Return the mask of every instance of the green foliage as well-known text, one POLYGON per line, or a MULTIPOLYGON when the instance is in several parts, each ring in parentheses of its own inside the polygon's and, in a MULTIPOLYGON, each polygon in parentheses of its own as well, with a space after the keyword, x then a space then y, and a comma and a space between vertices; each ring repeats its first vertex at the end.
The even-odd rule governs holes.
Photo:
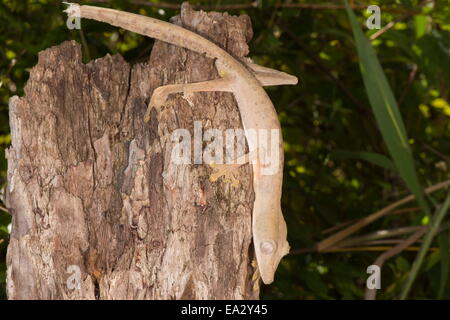
MULTIPOLYGON (((353 9, 355 16, 348 16, 345 9, 306 9, 275 7, 288 1, 264 0, 259 7, 230 11, 234 14, 247 13, 251 18, 255 35, 250 44, 251 56, 255 62, 296 75, 300 80, 299 86, 271 87, 267 89, 279 113, 285 144, 285 174, 282 204, 289 231, 289 241, 293 250, 300 250, 282 260, 273 285, 263 288, 263 298, 286 299, 363 299, 368 268, 382 252, 393 245, 367 244, 331 252, 318 253, 311 249, 319 241, 336 232, 328 229, 363 218, 412 192, 420 197, 422 188, 450 179, 450 149, 450 7, 447 0, 436 0, 433 7, 422 0, 396 1, 369 1, 382 7, 382 27, 393 21, 393 26, 373 40, 366 40, 378 30, 366 30, 365 21, 369 14, 362 9, 353 9)), ((66 28, 62 4, 47 0, 0 1, 0 183, 4 186, 6 179, 6 161, 3 150, 10 144, 8 121, 8 101, 11 96, 23 94, 29 70, 36 64, 39 51, 72 39, 83 44, 84 60, 99 58, 108 53, 122 55, 131 63, 146 61, 151 50, 153 40, 94 21, 82 20, 82 31, 71 31, 66 28)), ((420 255, 423 262, 419 268, 414 261, 418 251, 405 251, 387 261, 382 271, 382 288, 378 293, 378 299, 397 299, 414 271, 418 273, 408 297, 413 299, 450 298, 448 244, 448 229, 450 225, 442 206, 448 192, 441 190, 420 201, 423 208, 428 200, 436 214, 425 220, 424 210, 415 210, 413 201, 406 205, 407 213, 386 216, 361 230, 361 235, 381 230, 427 223, 435 232, 436 237, 428 234, 420 255)), ((84 2, 138 13, 167 20, 178 11, 135 4, 130 1, 120 0, 107 3, 84 2)), ((10 215, 0 212, 0 276, 0 298, 4 298, 5 261, 10 215)), ((191 1, 191 4, 223 5, 249 2, 245 0, 205 1, 191 1)), ((330 4, 329 1, 296 0, 288 3, 330 4)), ((167 0, 163 2, 179 4, 183 1, 167 0)))
MULTIPOLYGON (((410 272, 403 291, 402 290, 401 298, 404 299, 407 297, 415 279, 422 265, 424 259, 429 249, 434 238, 439 231, 440 226, 448 211, 450 207, 450 191, 446 198, 441 207, 437 209, 429 230, 425 237, 415 261, 410 272)), ((448 270, 444 268, 447 264, 448 267, 448 252, 445 253, 445 258, 439 257, 442 261, 442 274, 441 279, 446 279, 448 270)), ((445 286, 441 287, 438 295, 442 295, 444 290, 445 286)), ((448 250, 448 243, 443 246, 448 250)))
POLYGON ((360 62, 360 67, 368 97, 379 128, 392 158, 401 176, 415 196, 425 213, 429 214, 429 209, 424 197, 416 172, 414 163, 408 141, 404 124, 397 105, 396 100, 373 48, 369 41, 363 34, 360 28, 353 12, 348 6, 346 0, 347 12, 351 22, 356 43, 360 62))
POLYGON ((385 156, 380 154, 368 152, 346 151, 337 150, 331 153, 330 156, 331 159, 341 160, 348 159, 358 159, 366 161, 384 168, 388 170, 397 171, 397 170, 391 160, 385 156))

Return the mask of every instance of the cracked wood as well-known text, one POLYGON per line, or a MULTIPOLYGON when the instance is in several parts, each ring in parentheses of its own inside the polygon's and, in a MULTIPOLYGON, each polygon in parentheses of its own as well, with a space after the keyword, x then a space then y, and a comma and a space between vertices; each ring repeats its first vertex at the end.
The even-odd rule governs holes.
MULTIPOLYGON (((215 92, 194 94, 188 97, 177 95, 169 99, 167 106, 152 110, 150 123, 144 123, 143 118, 151 94, 156 87, 166 84, 195 82, 217 77, 213 61, 193 52, 156 41, 149 62, 131 67, 118 55, 101 58, 86 64, 82 64, 80 46, 72 41, 40 52, 38 64, 32 69, 23 98, 13 97, 10 101, 10 117, 12 145, 8 152, 8 207, 14 218, 7 259, 7 292, 10 299, 249 299, 258 298, 259 286, 254 290, 252 282, 251 210, 254 198, 251 171, 248 165, 241 167, 240 188, 233 188, 225 183, 210 183, 208 179, 211 169, 203 165, 178 166, 169 161, 173 144, 169 133, 178 128, 187 128, 193 134, 193 121, 202 121, 203 128, 241 128, 239 113, 232 94, 215 92), (67 267, 77 265, 81 271, 81 286, 79 290, 67 288, 67 267)), ((251 28, 248 16, 234 17, 224 14, 193 11, 173 21, 212 39, 239 58, 248 54, 247 42, 251 37, 251 28)))

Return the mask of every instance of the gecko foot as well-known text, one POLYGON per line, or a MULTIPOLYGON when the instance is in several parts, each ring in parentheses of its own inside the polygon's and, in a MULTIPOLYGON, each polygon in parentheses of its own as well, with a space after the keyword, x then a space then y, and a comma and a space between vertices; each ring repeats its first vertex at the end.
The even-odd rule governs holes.
POLYGON ((253 285, 252 287, 253 291, 258 291, 260 287, 260 283, 261 277, 257 264, 256 260, 252 260, 251 263, 251 265, 254 270, 251 281, 252 281, 253 285))
POLYGON ((165 90, 165 86, 163 86, 155 89, 150 100, 150 102, 148 105, 147 110, 144 116, 144 122, 148 122, 150 119, 150 115, 152 107, 157 109, 162 107, 166 101, 168 96, 167 92, 165 90))
POLYGON ((220 177, 224 176, 224 181, 230 183, 233 187, 237 187, 239 185, 239 181, 236 177, 236 171, 239 167, 239 165, 233 164, 211 164, 209 165, 213 168, 215 172, 212 173, 209 178, 211 182, 213 182, 217 181, 220 177))

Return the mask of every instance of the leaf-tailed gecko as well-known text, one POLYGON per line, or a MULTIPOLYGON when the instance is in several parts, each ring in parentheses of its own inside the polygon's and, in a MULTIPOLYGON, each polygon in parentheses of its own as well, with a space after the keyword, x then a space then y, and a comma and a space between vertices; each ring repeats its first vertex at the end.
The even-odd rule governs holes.
MULTIPOLYGON (((273 282, 275 272, 281 259, 289 252, 289 245, 287 241, 287 228, 281 209, 280 203, 282 190, 283 168, 284 157, 283 152, 283 143, 280 132, 275 149, 270 151, 277 156, 277 166, 275 171, 268 174, 264 172, 264 162, 260 160, 262 155, 269 151, 259 145, 257 136, 247 133, 253 130, 280 131, 281 127, 274 107, 263 86, 286 84, 297 84, 297 78, 289 74, 254 64, 249 61, 238 61, 222 48, 198 34, 176 25, 153 18, 112 9, 74 4, 70 4, 66 11, 70 17, 80 17, 105 22, 118 27, 200 53, 215 60, 215 65, 220 76, 218 79, 195 83, 167 85, 159 87, 154 91, 144 120, 148 121, 151 107, 163 104, 169 94, 180 92, 221 91, 233 93, 237 102, 247 142, 250 152, 245 157, 246 161, 251 163, 253 171, 253 182, 255 197, 252 215, 252 227, 253 239, 258 269, 264 283, 269 284, 273 282)), ((215 180, 222 175, 226 176, 240 165, 242 161, 235 165, 216 165, 217 172, 213 175, 215 180)), ((186 8, 187 4, 182 4, 182 10, 186 8)))

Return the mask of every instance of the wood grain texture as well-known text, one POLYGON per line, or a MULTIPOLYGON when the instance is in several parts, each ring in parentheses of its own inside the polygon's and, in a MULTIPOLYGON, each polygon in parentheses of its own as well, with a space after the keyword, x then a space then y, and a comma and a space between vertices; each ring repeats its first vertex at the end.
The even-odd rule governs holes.
MULTIPOLYGON (((218 77, 213 61, 193 52, 156 41, 148 64, 130 66, 119 55, 109 56, 82 64, 80 45, 71 41, 41 52, 38 63, 32 70, 22 98, 14 97, 10 99, 10 118, 12 145, 8 151, 8 180, 7 203, 13 218, 12 232, 7 257, 7 291, 9 299, 253 299, 259 296, 259 286, 254 287, 251 281, 253 270, 250 264, 253 254, 251 234, 251 213, 254 199, 251 170, 247 164, 240 168, 240 185, 236 188, 221 180, 212 184, 208 179, 212 168, 204 164, 176 165, 170 160, 174 144, 170 134, 177 128, 187 128, 193 137, 194 121, 202 121, 203 130, 212 129, 242 128, 239 113, 232 94, 219 92, 171 95, 165 106, 152 110, 150 123, 144 123, 143 118, 153 89, 165 84, 198 82, 218 77), (72 265, 78 266, 81 271, 81 289, 69 289, 67 268, 72 265)), ((237 57, 248 55, 247 41, 253 36, 248 16, 235 17, 218 13, 186 10, 181 17, 175 17, 173 21, 210 39, 237 57)))

